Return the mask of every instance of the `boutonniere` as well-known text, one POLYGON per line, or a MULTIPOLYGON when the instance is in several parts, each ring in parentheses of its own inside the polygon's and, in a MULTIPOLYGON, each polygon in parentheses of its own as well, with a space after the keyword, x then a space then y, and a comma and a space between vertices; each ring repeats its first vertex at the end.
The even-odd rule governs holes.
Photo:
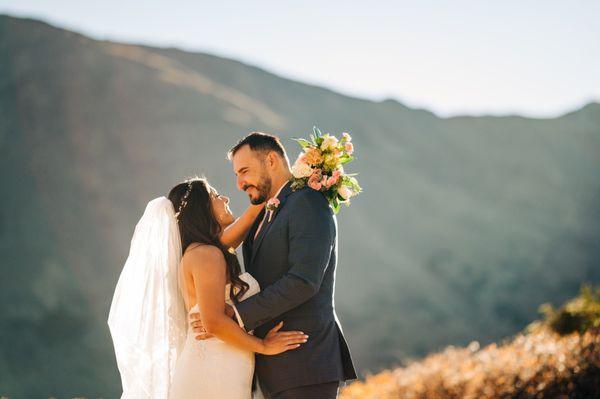
POLYGON ((280 204, 280 202, 278 198, 272 198, 268 200, 266 207, 266 211, 269 213, 268 218, 268 222, 270 223, 275 210, 277 209, 280 204))

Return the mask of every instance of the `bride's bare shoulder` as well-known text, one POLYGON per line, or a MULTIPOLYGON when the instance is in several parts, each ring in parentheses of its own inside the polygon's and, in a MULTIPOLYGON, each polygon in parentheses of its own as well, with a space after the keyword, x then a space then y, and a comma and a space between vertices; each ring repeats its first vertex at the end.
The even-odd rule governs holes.
POLYGON ((205 244, 207 245, 199 245, 186 251, 183 256, 182 260, 184 268, 190 270, 207 270, 222 269, 225 264, 225 259, 221 250, 217 246, 205 244))

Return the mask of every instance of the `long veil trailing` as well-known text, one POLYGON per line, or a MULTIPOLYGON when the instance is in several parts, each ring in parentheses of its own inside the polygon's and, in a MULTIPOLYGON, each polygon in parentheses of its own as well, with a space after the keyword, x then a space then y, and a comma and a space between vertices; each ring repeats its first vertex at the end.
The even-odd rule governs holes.
POLYGON ((149 202, 142 217, 136 226, 132 240, 129 254, 117 284, 109 313, 108 322, 114 345, 118 367, 121 375, 123 390, 122 399, 158 399, 167 398, 177 358, 185 341, 187 326, 187 316, 184 303, 178 285, 178 270, 181 258, 181 245, 179 232, 172 203, 165 197, 159 197, 149 202))

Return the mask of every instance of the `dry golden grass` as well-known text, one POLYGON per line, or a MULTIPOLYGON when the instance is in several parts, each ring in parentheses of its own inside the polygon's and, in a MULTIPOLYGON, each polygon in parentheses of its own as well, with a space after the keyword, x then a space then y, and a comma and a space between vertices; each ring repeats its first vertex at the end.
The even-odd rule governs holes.
POLYGON ((475 342, 466 348, 447 347, 443 352, 430 355, 422 360, 394 370, 387 371, 368 377, 366 381, 353 383, 342 390, 340 399, 389 399, 393 398, 420 399, 485 399, 492 398, 587 399, 600 398, 600 329, 592 329, 582 334, 575 332, 562 337, 548 328, 540 327, 531 333, 519 334, 503 345, 491 344, 481 349, 475 342))

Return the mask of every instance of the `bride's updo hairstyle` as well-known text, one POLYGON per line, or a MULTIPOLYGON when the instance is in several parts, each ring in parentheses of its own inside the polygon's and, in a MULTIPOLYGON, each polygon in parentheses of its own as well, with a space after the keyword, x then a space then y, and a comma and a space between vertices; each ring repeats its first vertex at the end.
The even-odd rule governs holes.
POLYGON ((230 252, 220 241, 222 229, 214 214, 210 194, 213 190, 205 178, 194 177, 178 184, 169 191, 168 198, 173 204, 178 222, 183 254, 190 244, 195 243, 212 245, 218 247, 222 252, 225 258, 227 267, 227 275, 231 283, 231 297, 236 302, 249 289, 249 285, 239 277, 241 270, 240 264, 234 251, 230 252), (234 288, 239 289, 236 295, 234 288))

